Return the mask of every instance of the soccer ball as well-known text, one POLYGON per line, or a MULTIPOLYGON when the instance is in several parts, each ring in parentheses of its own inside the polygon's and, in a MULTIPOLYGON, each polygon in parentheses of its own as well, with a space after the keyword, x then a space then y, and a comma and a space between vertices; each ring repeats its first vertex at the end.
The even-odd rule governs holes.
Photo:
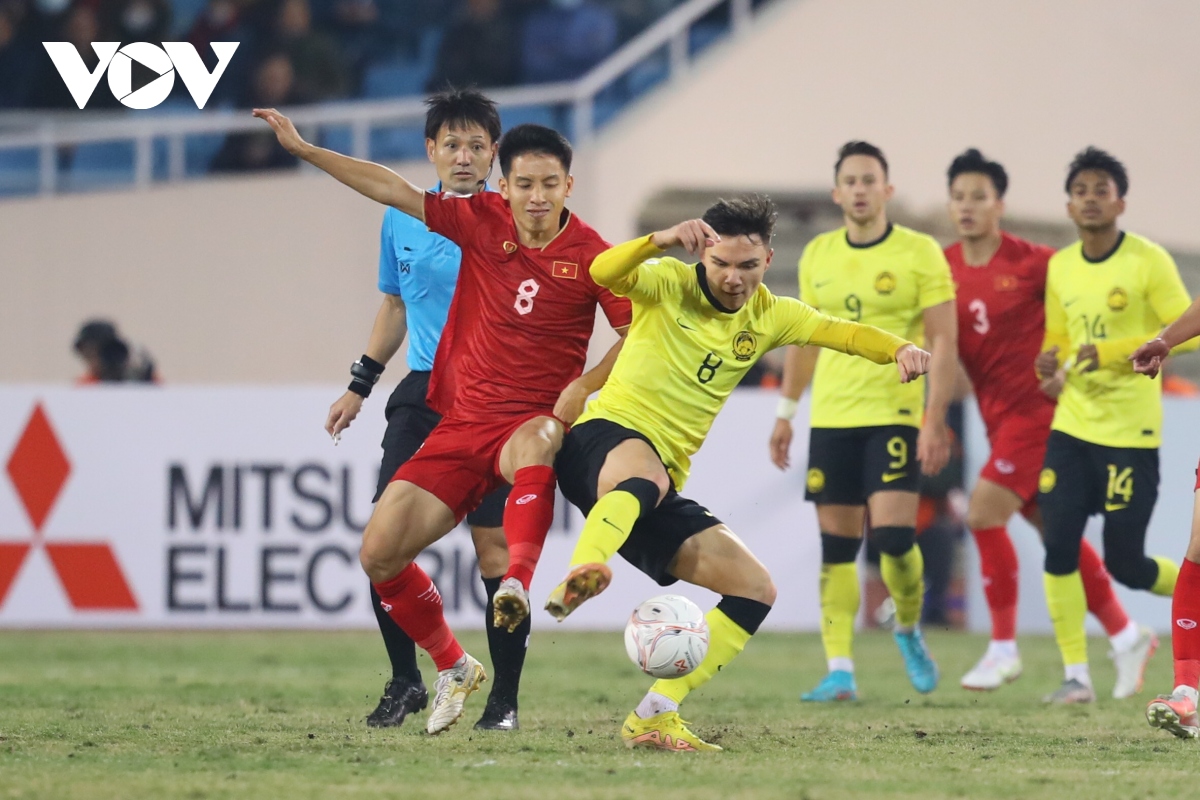
POLYGON ((657 678, 674 678, 686 675, 698 667, 707 653, 709 641, 708 627, 701 609, 688 598, 677 595, 663 595, 645 601, 633 611, 626 628, 625 637, 626 651, 632 661, 644 672, 657 678))

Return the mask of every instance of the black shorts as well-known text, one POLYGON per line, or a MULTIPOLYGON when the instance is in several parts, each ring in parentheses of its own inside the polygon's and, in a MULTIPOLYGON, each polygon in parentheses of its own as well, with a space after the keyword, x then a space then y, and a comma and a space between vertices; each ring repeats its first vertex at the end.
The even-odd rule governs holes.
POLYGON ((1081 537, 1089 516, 1102 513, 1105 517, 1106 541, 1110 531, 1128 536, 1144 536, 1157 499, 1159 483, 1159 454, 1157 449, 1108 447, 1084 441, 1059 431, 1052 431, 1048 440, 1044 464, 1039 479, 1038 503, 1043 515, 1047 535, 1081 537))
POLYGON ((852 428, 813 428, 810 433, 805 499, 820 505, 865 505, 869 497, 879 491, 918 491, 920 482, 920 467, 916 458, 917 428, 905 425, 890 425, 852 428))
MULTIPOLYGON (((441 416, 428 407, 426 399, 430 374, 426 371, 411 371, 400 383, 389 398, 385 410, 387 426, 382 443, 383 457, 374 501, 377 502, 399 468, 414 455, 440 421, 441 416)), ((468 525, 482 527, 501 527, 505 505, 511 486, 503 485, 486 496, 478 507, 467 515, 468 525)))
MULTIPOLYGON (((678 551, 687 539, 721 522, 708 510, 693 501, 680 496, 673 488, 654 510, 637 521, 625 543, 618 551, 625 560, 663 586, 674 584, 678 579, 668 571, 678 551)), ((576 426, 566 435, 555 465, 560 487, 565 497, 587 515, 597 501, 596 491, 599 473, 609 452, 622 442, 632 438, 644 441, 653 448, 653 444, 641 433, 605 419, 593 419, 576 426)))

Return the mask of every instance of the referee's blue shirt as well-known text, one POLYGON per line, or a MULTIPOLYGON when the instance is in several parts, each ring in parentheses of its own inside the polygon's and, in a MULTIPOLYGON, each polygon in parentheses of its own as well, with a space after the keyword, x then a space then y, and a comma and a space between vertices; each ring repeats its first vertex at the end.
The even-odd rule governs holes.
MULTIPOLYGON (((427 229, 424 223, 390 206, 385 212, 381 234, 378 287, 381 292, 401 297, 406 307, 408 337, 407 366, 414 371, 431 371, 442 330, 446 322, 460 267, 461 251, 457 245, 444 237, 427 229)), ((432 191, 441 192, 440 182, 432 191)))

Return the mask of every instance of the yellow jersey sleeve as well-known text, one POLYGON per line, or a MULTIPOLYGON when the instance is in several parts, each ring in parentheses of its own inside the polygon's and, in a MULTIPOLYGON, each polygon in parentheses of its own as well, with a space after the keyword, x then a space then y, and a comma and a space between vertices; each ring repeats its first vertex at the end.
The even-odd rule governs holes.
POLYGON ((865 358, 879 365, 894 362, 896 351, 909 342, 901 338, 875 327, 836 318, 823 314, 803 303, 789 298, 778 298, 775 308, 777 316, 777 336, 774 347, 788 344, 803 345, 813 345, 865 358))
MULTIPOLYGON (((1164 327, 1179 318, 1191 303, 1191 299, 1179 274, 1177 266, 1168 252, 1160 247, 1148 247, 1146 299, 1160 327, 1164 327)), ((1127 358, 1148 338, 1143 334, 1096 342, 1100 368, 1132 373, 1132 365, 1127 358)), ((1184 352, 1197 349, 1200 345, 1199 341, 1182 344, 1172 352, 1184 352)))
POLYGON ((1058 358, 1060 367, 1070 355, 1071 342, 1068 330, 1066 313, 1057 291, 1052 282, 1047 281, 1044 300, 1045 312, 1045 333, 1041 352, 1046 352, 1055 347, 1059 347, 1058 358))
POLYGON ((812 262, 813 242, 810 241, 803 251, 801 258, 798 264, 799 276, 799 295, 802 302, 815 309, 820 307, 813 284, 813 270, 807 267, 812 262))
POLYGON ((941 248, 931 237, 922 237, 924 251, 914 263, 918 286, 918 308, 922 311, 955 299, 954 286, 949 265, 941 248))
POLYGON ((651 234, 613 247, 596 256, 590 267, 590 274, 597 284, 609 289, 615 295, 627 297, 632 301, 646 305, 660 303, 668 277, 654 267, 660 263, 656 257, 663 252, 651 242, 651 234))

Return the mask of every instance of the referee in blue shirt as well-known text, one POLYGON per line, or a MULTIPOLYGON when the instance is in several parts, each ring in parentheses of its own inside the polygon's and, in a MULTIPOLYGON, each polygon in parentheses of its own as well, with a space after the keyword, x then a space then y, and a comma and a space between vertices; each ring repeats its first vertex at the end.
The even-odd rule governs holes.
MULTIPOLYGON (((382 371, 408 335, 408 374, 396 388, 386 404, 387 427, 382 444, 383 452, 376 501, 400 466, 415 454, 441 418, 425 403, 429 377, 458 276, 461 248, 409 216, 389 207, 382 225, 378 287, 385 297, 374 323, 365 354, 351 367, 352 381, 347 392, 331 406, 325 428, 335 438, 352 423, 382 371)), ((425 130, 427 154, 441 180, 436 190, 468 195, 485 190, 502 129, 495 103, 476 90, 449 90, 428 98, 425 130)), ((485 614, 494 681, 487 705, 475 728, 508 731, 518 728, 517 696, 530 628, 529 617, 511 633, 493 625, 492 599, 509 564, 502 524, 505 502, 510 488, 506 485, 486 497, 478 508, 467 516, 489 602, 485 614)), ((429 698, 417 665, 414 643, 380 606, 380 599, 371 588, 372 605, 393 668, 377 708, 367 717, 368 726, 381 727, 399 726, 408 714, 425 708, 429 698)))

